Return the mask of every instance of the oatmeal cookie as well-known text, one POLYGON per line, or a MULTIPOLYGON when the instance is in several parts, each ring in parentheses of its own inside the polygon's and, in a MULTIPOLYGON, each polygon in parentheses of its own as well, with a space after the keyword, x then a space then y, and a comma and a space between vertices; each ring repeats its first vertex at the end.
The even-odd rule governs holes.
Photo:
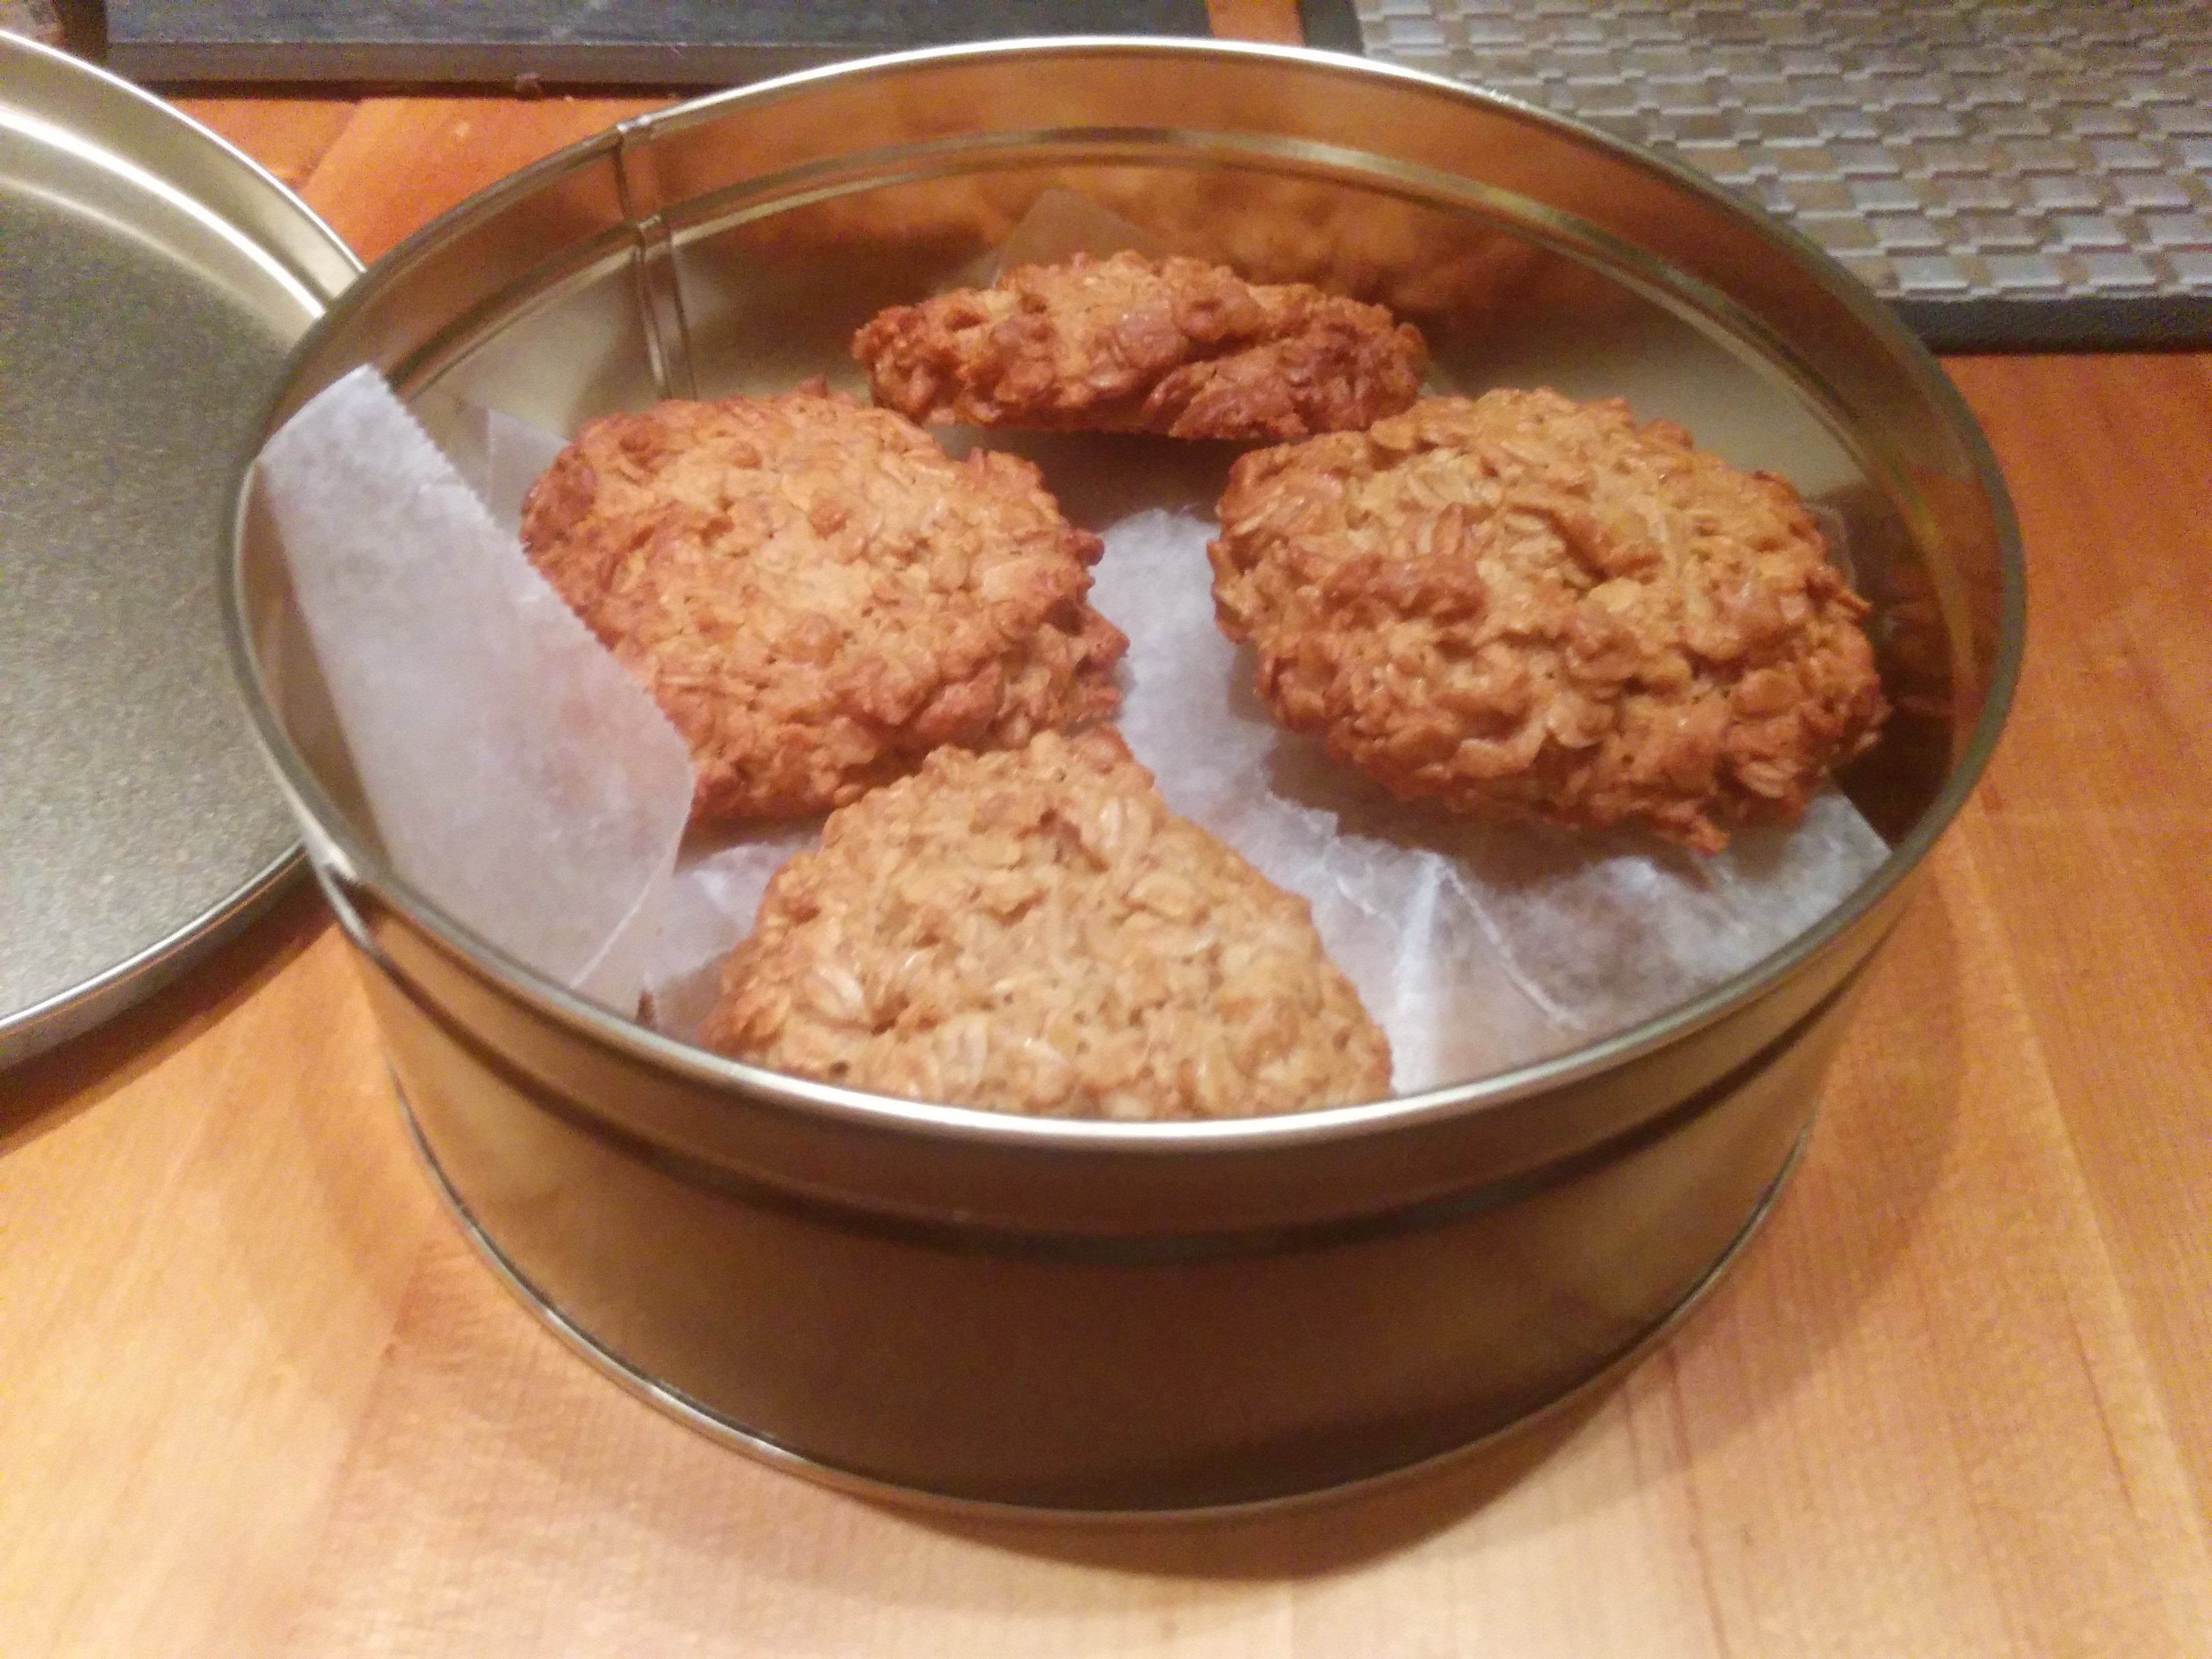
POLYGON ((1778 477, 1737 471, 1664 421, 1638 426, 1621 399, 1577 405, 1555 392, 1499 390, 1474 399, 1433 398, 1363 434, 1334 435, 1240 457, 1220 505, 1221 535, 1210 547, 1218 624, 1259 651, 1258 690, 1286 726, 1322 736, 1331 753, 1366 770, 1402 797, 1437 797, 1453 807, 1592 828, 1637 823, 1701 851, 1718 851, 1737 825, 1796 817, 1828 772, 1872 744, 1887 710, 1862 621, 1867 607, 1826 558, 1821 534, 1796 491, 1778 477))
POLYGON ((1407 407, 1417 396, 1427 356, 1419 332, 1381 308, 1299 285, 1249 285, 1226 268, 1180 257, 1157 261, 1125 252, 1102 259, 1079 253, 1060 265, 1017 267, 988 289, 957 291, 881 313, 854 336, 854 355, 867 367, 875 400, 919 420, 991 427, 1151 432, 1184 439, 1286 440, 1360 426, 1407 407))
POLYGON ((977 453, 957 463, 906 419, 811 383, 782 397, 672 403, 589 422, 526 497, 522 540, 538 567, 595 633, 642 682, 690 745, 697 777, 693 819, 798 816, 840 805, 911 769, 936 745, 1019 746, 1036 732, 1107 715, 1119 701, 1112 674, 1127 641, 1086 602, 1100 540, 1066 523, 1033 465, 1005 453, 977 453))
POLYGON ((1103 727, 1072 739, 1048 732, 1013 753, 938 750, 917 773, 831 815, 819 850, 794 856, 770 881, 752 933, 726 962, 720 1003, 702 1033, 709 1046, 781 1071, 903 1097, 1031 1115, 1162 1120, 1244 1116, 1366 1100, 1389 1092, 1388 1043, 1322 947, 1305 902, 1275 887, 1213 836, 1172 813, 1116 733, 1103 727))

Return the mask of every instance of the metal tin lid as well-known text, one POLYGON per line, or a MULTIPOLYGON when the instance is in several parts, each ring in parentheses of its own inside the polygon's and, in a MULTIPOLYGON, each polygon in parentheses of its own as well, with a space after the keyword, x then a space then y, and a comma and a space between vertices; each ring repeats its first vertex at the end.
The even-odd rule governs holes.
POLYGON ((119 80, 33 42, 0 34, 0 1066, 46 1048, 148 994, 252 914, 297 866, 295 831, 239 713, 221 634, 216 578, 234 477, 292 343, 361 269, 343 244, 281 184, 213 134, 119 80))

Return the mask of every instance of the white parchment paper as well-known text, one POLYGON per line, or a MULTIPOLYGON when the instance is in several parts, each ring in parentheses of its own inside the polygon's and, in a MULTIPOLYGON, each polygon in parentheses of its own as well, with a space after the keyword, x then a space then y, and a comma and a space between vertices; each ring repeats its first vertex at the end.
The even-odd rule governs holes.
MULTIPOLYGON (((522 495, 562 441, 488 410, 459 441, 471 479, 449 468, 388 393, 349 377, 274 440, 262 463, 315 643, 380 825, 399 869, 463 921, 534 965, 628 1012, 643 986, 653 1024, 688 1038, 713 1005, 720 958, 746 933, 773 870, 818 835, 818 820, 690 837, 676 857, 691 780, 679 738, 523 558, 513 532, 522 495)), ((1219 835, 1275 882, 1308 899, 1322 939, 1390 1038, 1400 1093, 1461 1081, 1571 1048, 1665 1010, 1749 966, 1818 921, 1886 856, 1888 848, 1838 793, 1821 795, 1799 827, 1743 833, 1723 855, 1703 858, 1639 835, 1593 837, 1461 818, 1423 804, 1405 804, 1272 722, 1250 690, 1251 662, 1216 629, 1205 550, 1230 450, 1146 439, 991 436, 1038 459, 1071 514, 1105 538, 1092 602, 1131 635, 1119 726, 1173 807, 1219 835)))
MULTIPOLYGON (((1092 603, 1131 635, 1118 726, 1174 808, 1219 836, 1279 884, 1308 899, 1324 943, 1391 1040, 1395 1089, 1411 1093, 1540 1059, 1623 1029, 1717 984, 1786 944, 1841 900, 1887 855, 1887 847, 1838 793, 1822 793, 1798 827, 1746 831, 1719 857, 1697 855, 1641 835, 1584 837, 1528 825, 1489 823, 1404 802, 1326 757, 1316 742, 1279 730, 1251 691, 1252 661, 1215 628, 1205 544, 1215 530, 1208 514, 1148 507, 1107 520, 1092 603)), ((665 929, 647 975, 659 1024, 688 1036, 713 1005, 715 962, 749 931, 762 890, 781 860, 815 838, 812 824, 708 848, 680 866, 665 929)), ((1059 466, 1111 462, 1117 483, 1101 500, 1189 495, 1191 460, 1144 441, 1054 439, 1048 447, 1059 466)))
POLYGON ((301 610, 382 841, 397 872, 442 908, 526 963, 623 1012, 633 1012, 690 805, 693 777, 685 745, 640 686, 593 638, 373 369, 359 368, 330 386, 284 425, 259 457, 257 480, 284 546, 301 610))
POLYGON ((1323 939, 1391 1040, 1399 1092, 1457 1081, 1565 1050, 1659 1012, 1759 960, 1826 914, 1887 855, 1887 847, 1839 793, 1824 793, 1799 827, 1739 834, 1726 854, 1705 858, 1638 835, 1594 837, 1462 817, 1426 804, 1404 803, 1326 756, 1316 741, 1279 731, 1250 690, 1253 661, 1214 628, 1205 546, 1215 526, 1198 513, 1140 512, 1110 526, 1093 601, 1147 647, 1133 659, 1120 726, 1173 806, 1226 839, 1272 879, 1308 898, 1323 939))

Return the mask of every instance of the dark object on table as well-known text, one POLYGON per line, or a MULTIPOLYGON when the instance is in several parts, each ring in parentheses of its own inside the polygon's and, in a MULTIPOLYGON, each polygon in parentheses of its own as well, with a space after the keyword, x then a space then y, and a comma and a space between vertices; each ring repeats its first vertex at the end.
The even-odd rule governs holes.
MULTIPOLYGON (((315 0, 110 0, 111 66, 139 80, 477 82, 612 82, 708 87, 747 82, 871 52, 1021 36, 1078 33, 1206 36, 1210 24, 1204 0, 964 0, 959 6, 895 0, 631 0, 583 8, 565 0, 389 0, 373 8, 334 7, 315 0)), ((1330 26, 1322 31, 1333 43, 1357 47, 1357 31, 1330 26)))

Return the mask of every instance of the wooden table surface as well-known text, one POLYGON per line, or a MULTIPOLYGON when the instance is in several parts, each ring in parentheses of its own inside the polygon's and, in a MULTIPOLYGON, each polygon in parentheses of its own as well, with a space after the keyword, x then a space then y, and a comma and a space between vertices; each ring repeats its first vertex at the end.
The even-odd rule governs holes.
MULTIPOLYGON (((91 1036, 0 1079, 0 1656, 896 1656, 2212 1655, 2212 554, 2203 528, 2212 463, 2212 357, 2174 356, 1961 359, 1948 365, 1994 441, 2025 521, 2033 610, 2028 670, 2003 749, 1876 972, 1796 1179, 1741 1264, 1668 1345, 1575 1418, 1384 1492, 1267 1520, 1110 1529, 957 1524, 855 1500, 760 1467, 656 1414, 575 1359, 499 1286, 437 1208, 407 1143, 341 938, 304 890, 183 984, 91 1036)), ((366 258, 474 188, 644 103, 485 97, 187 102, 294 185, 366 258)))

